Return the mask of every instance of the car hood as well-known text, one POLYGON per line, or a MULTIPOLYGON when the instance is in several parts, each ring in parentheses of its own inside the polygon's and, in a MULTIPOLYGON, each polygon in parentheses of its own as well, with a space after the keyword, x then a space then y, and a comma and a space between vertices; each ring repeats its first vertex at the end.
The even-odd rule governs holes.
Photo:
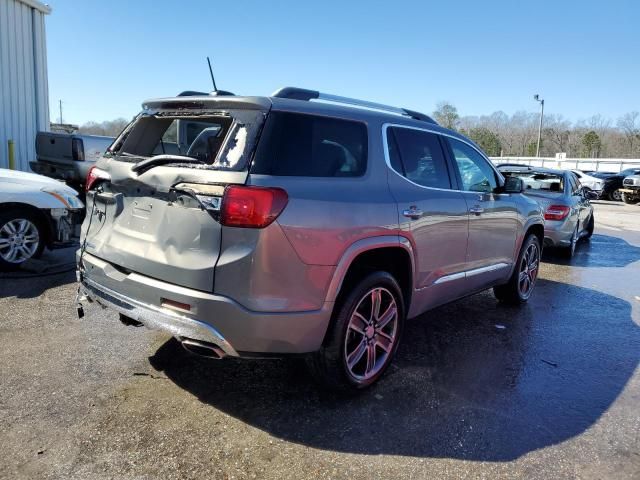
POLYGON ((75 196, 78 194, 74 189, 59 181, 40 175, 32 173, 5 169, 0 169, 0 184, 7 183, 22 185, 26 187, 31 187, 36 190, 39 190, 43 188, 54 188, 57 190, 62 191, 75 196))

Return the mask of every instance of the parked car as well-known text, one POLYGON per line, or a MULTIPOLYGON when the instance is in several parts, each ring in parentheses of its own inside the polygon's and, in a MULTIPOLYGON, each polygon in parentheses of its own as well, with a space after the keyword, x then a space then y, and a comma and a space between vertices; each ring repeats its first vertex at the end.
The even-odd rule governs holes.
POLYGON ((629 168, 617 173, 601 173, 603 172, 594 173, 593 176, 604 179, 604 183, 602 197, 614 201, 622 201, 622 192, 619 190, 623 187, 622 183, 625 177, 640 174, 640 168, 629 168))
POLYGON ((4 169, 0 169, 0 270, 10 270, 18 267, 29 259, 40 256, 45 247, 54 248, 70 245, 76 222, 79 220, 84 204, 77 198, 77 192, 59 181, 35 174, 4 169))
POLYGON ((574 172, 567 170, 555 170, 543 168, 531 168, 525 169, 514 167, 500 168, 501 173, 507 177, 516 177, 523 181, 525 194, 538 202, 544 211, 545 224, 544 233, 544 246, 560 248, 570 258, 574 255, 576 246, 579 240, 583 238, 589 238, 593 235, 595 225, 593 208, 589 201, 588 197, 591 192, 582 185, 574 172))
POLYGON ((634 204, 640 202, 640 173, 635 175, 631 175, 627 177, 623 180, 623 187, 620 191, 622 196, 622 202, 629 204, 634 204))
POLYGON ((126 128, 87 177, 87 212, 78 259, 81 304, 94 301, 119 313, 122 322, 162 329, 179 339, 186 349, 212 357, 258 357, 304 354, 315 377, 334 389, 360 389, 378 381, 396 353, 405 321, 434 307, 492 287, 498 300, 517 304, 528 301, 536 282, 544 232, 543 212, 536 202, 522 194, 522 180, 503 178, 475 143, 418 112, 288 87, 268 97, 198 96, 145 101, 143 112, 126 128), (166 132, 201 131, 189 146, 166 136, 166 132), (178 155, 153 155, 161 142, 178 155))
POLYGON ((38 132, 36 139, 36 161, 30 162, 31 170, 39 174, 64 181, 74 188, 81 191, 89 170, 112 143, 115 138, 105 136, 87 135, 45 132, 38 132))
POLYGON ((604 179, 596 177, 590 174, 591 172, 587 172, 575 169, 571 170, 578 178, 582 186, 594 193, 594 198, 601 198, 603 194, 604 186, 604 179))

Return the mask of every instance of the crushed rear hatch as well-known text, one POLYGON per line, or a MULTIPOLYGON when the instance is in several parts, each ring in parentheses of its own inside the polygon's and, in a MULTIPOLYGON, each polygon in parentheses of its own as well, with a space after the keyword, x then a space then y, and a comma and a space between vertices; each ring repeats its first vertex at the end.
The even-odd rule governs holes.
POLYGON ((249 163, 262 127, 269 105, 256 103, 243 104, 227 98, 214 104, 207 98, 207 105, 185 106, 185 99, 161 101, 147 107, 123 132, 97 166, 103 172, 87 195, 87 217, 83 225, 87 252, 108 262, 124 274, 137 273, 185 287, 211 292, 214 286, 214 270, 220 253, 221 227, 217 219, 220 201, 226 185, 246 183, 249 163))

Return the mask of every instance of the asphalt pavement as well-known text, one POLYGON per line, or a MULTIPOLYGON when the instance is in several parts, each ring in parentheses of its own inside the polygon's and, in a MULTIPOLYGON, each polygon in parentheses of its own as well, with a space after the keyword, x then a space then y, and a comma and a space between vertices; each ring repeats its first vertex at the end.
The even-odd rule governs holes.
POLYGON ((301 360, 204 360, 189 354, 168 336, 142 328, 124 327, 114 314, 91 306, 84 320, 77 320, 73 302, 76 290, 74 272, 24 278, 0 277, 0 478, 111 479, 255 478, 266 479, 340 478, 359 479, 382 478, 592 478, 639 479, 640 473, 640 206, 596 201, 596 233, 590 241, 579 244, 574 260, 568 261, 547 251, 536 290, 528 305, 518 308, 500 306, 488 291, 443 307, 410 321, 393 367, 377 386, 354 397, 342 397, 322 391, 309 378, 301 360))

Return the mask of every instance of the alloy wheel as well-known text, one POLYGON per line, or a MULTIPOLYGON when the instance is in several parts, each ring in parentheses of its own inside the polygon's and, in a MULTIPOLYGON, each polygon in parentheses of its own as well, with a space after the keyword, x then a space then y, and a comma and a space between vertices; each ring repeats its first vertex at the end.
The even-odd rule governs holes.
POLYGON ((369 380, 382 370, 392 355, 398 338, 399 313, 395 298, 391 292, 385 288, 377 287, 368 291, 359 301, 351 316, 347 329, 344 345, 344 357, 348 373, 357 381, 369 380))
POLYGON ((17 218, 9 221, 0 227, 0 258, 6 262, 13 264, 20 264, 31 258, 36 253, 40 241, 37 227, 29 219, 17 218))
POLYGON ((538 275, 540 256, 539 250, 536 244, 530 244, 521 259, 519 273, 518 290, 523 299, 527 299, 531 294, 538 275))

